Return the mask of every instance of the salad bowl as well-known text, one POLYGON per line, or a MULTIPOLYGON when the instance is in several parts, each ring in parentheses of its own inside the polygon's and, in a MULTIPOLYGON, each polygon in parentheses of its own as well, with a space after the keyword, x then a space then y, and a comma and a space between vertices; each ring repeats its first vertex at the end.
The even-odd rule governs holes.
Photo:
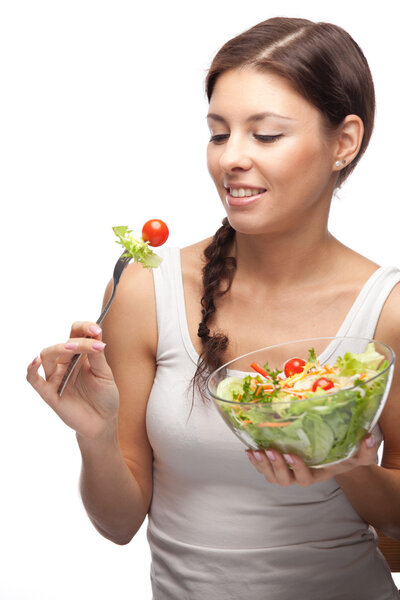
POLYGON ((273 448, 283 453, 292 453, 300 456, 309 467, 319 467, 337 463, 349 458, 357 452, 362 438, 376 426, 389 393, 393 375, 395 355, 390 347, 374 339, 350 337, 320 337, 293 341, 266 347, 241 356, 225 364, 213 372, 207 380, 207 391, 220 415, 231 430, 250 450, 273 448))

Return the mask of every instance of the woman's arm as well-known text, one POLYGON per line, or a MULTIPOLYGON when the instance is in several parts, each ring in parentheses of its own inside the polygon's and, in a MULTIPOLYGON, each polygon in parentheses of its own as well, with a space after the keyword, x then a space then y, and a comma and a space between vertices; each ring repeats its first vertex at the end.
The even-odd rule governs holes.
MULTIPOLYGON (((152 491, 152 453, 146 434, 145 417, 147 402, 154 378, 157 335, 152 274, 136 264, 128 267, 122 278, 112 307, 104 323, 103 338, 106 343, 106 360, 100 343, 101 333, 94 335, 92 328, 94 323, 76 323, 71 330, 70 347, 60 344, 43 350, 41 358, 28 367, 28 380, 41 396, 69 426, 75 430, 82 456, 81 491, 83 502, 90 518, 102 535, 119 544, 127 543, 136 533, 148 512, 152 491), (77 352, 85 353, 60 399, 57 389, 69 360, 77 352), (45 380, 37 373, 41 363, 45 372, 45 380)), ((105 296, 111 291, 109 286, 105 296)))
MULTIPOLYGON (((111 368, 118 388, 120 401, 118 420, 118 433, 116 426, 108 431, 107 440, 92 441, 77 435, 82 457, 82 467, 80 487, 83 502, 90 518, 101 534, 115 542, 121 544, 129 542, 139 529, 148 512, 152 493, 152 452, 147 436, 145 423, 147 402, 155 376, 155 357, 157 342, 156 314, 151 270, 146 270, 136 264, 130 264, 122 278, 114 302, 103 324, 103 339, 107 343, 106 352, 107 361, 111 368)), ((106 300, 111 290, 110 285, 105 295, 106 300)))
POLYGON ((397 285, 388 298, 382 311, 375 334, 375 338, 386 343, 392 347, 396 355, 395 371, 391 391, 379 422, 383 434, 384 444, 381 466, 373 465, 357 468, 347 473, 335 477, 337 481, 356 510, 365 520, 390 537, 400 539, 400 285, 397 285))

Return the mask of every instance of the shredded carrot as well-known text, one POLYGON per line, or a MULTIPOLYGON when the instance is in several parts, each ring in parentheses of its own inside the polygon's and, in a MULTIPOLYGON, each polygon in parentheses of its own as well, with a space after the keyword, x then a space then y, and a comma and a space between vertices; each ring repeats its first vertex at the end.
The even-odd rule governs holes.
POLYGON ((259 385, 259 382, 255 379, 252 378, 250 382, 250 388, 253 392, 254 391, 257 389, 257 385, 259 385))
POLYGON ((257 396, 259 396, 260 392, 263 390, 266 392, 270 392, 274 391, 275 388, 273 384, 272 384, 266 383, 268 384, 259 384, 257 390, 255 394, 257 396))
POLYGON ((262 388, 266 391, 272 391, 276 388, 275 387, 272 383, 265 383, 267 384, 262 384, 262 388))
POLYGON ((250 366, 257 372, 267 378, 269 378, 270 377, 267 371, 262 367, 257 364, 258 363, 253 362, 250 366))

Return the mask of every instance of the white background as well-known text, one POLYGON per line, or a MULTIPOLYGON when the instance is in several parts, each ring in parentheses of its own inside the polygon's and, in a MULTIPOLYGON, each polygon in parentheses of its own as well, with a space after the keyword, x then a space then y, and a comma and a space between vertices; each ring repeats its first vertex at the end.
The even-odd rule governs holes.
POLYGON ((375 133, 368 152, 334 203, 330 230, 344 242, 380 264, 400 264, 400 246, 398 242, 398 140, 400 136, 398 74, 392 70, 398 55, 397 1, 379 1, 379 12, 368 10, 365 3, 280 0, 279 4, 255 0, 149 1, 145 4, 118 0, 3 0, 0 5, 0 178, 2 209, 1 230, 3 284, 2 299, 2 392, 1 425, 0 598, 7 600, 150 599, 149 556, 144 527, 129 546, 118 547, 100 537, 87 519, 78 494, 80 459, 74 435, 25 383, 25 368, 42 347, 66 339, 71 321, 97 318, 105 286, 119 253, 110 227, 125 224, 139 232, 146 219, 159 216, 170 224, 170 246, 184 246, 214 233, 224 214, 206 169, 205 149, 208 138, 203 80, 213 55, 226 40, 259 21, 281 15, 331 21, 347 29, 364 49, 375 79, 378 107, 375 133))

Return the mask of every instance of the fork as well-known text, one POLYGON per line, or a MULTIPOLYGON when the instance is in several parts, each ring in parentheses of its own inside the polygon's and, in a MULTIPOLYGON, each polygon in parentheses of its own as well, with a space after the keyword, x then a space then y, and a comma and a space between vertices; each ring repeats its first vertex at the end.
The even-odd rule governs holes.
MULTIPOLYGON (((113 287, 111 295, 102 312, 96 322, 97 325, 101 325, 113 301, 119 281, 125 268, 133 257, 127 256, 124 252, 115 264, 113 275, 113 287)), ((82 355, 83 354, 75 354, 68 365, 58 389, 59 396, 61 396, 72 374, 82 355)))

